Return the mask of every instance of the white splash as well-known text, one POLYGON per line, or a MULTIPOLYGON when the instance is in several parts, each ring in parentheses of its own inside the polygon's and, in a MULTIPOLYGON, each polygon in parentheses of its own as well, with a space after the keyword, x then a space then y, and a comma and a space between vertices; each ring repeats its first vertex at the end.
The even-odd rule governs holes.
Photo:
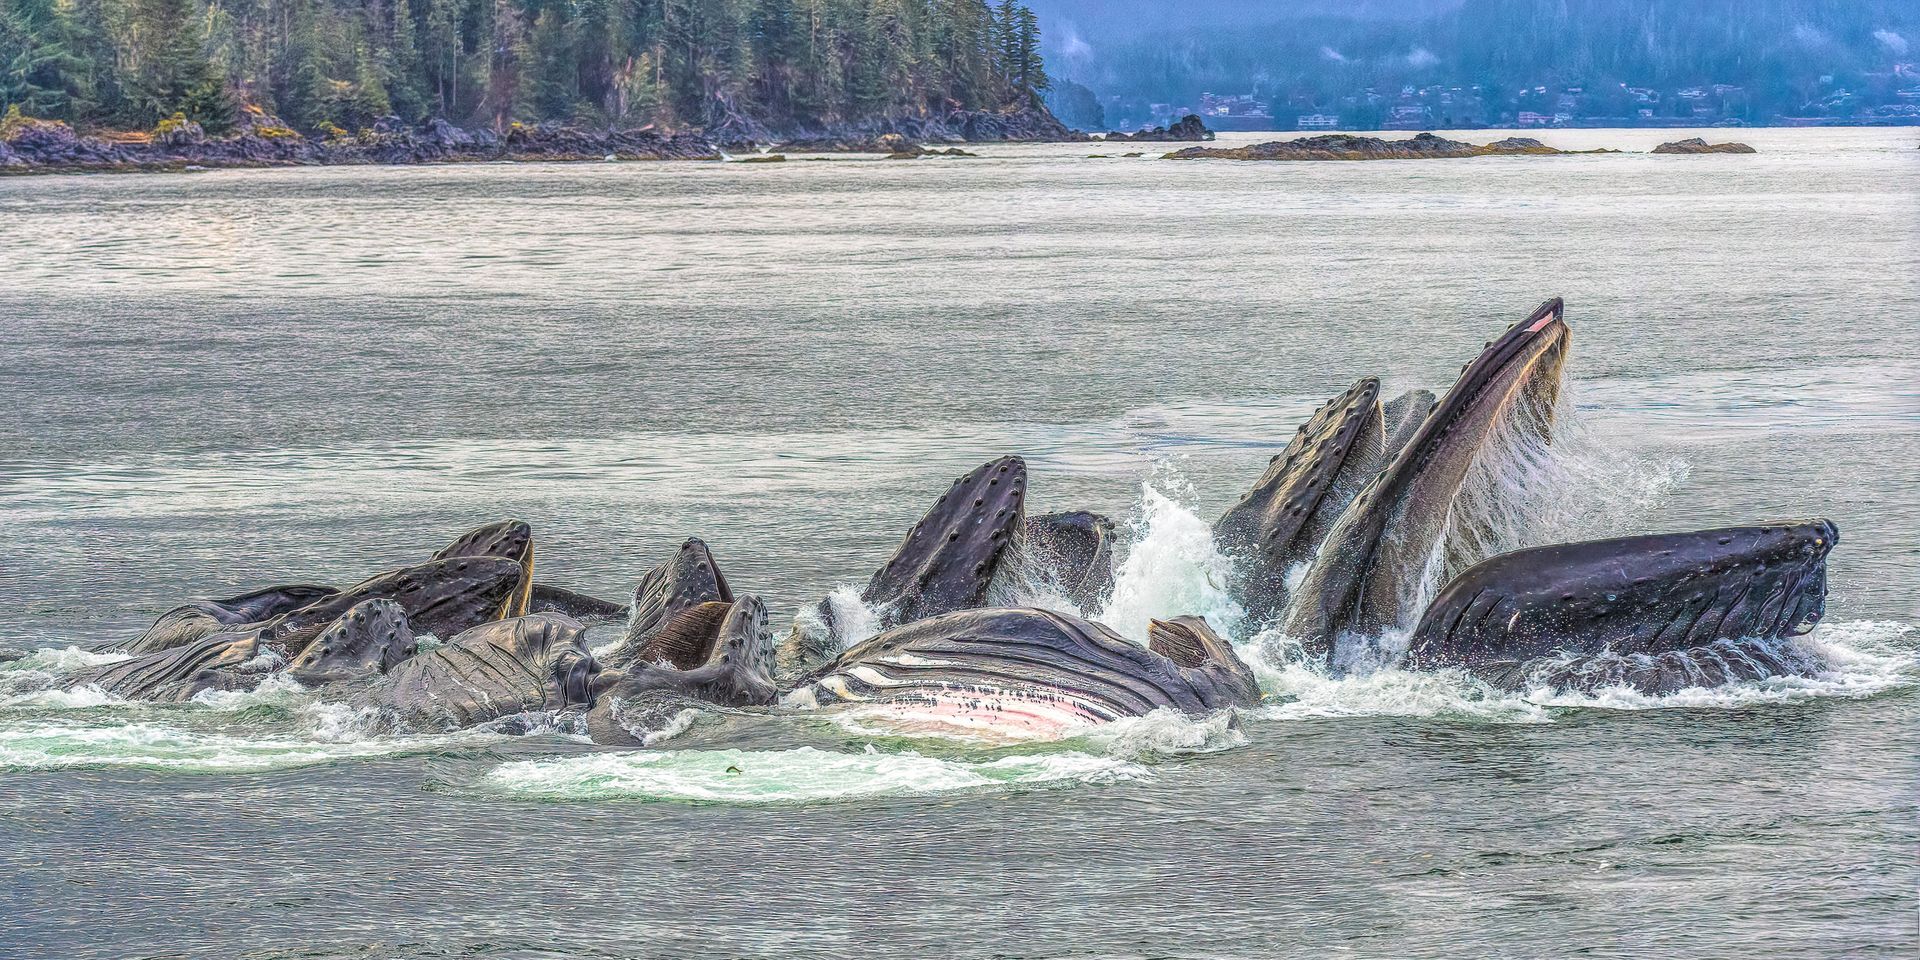
POLYGON ((68 688, 45 687, 38 689, 30 689, 0 697, 0 710, 88 710, 118 704, 123 705, 127 702, 110 694, 91 683, 68 688))
POLYGON ((307 689, 283 672, 269 675, 256 686, 247 690, 201 690, 187 702, 216 710, 236 711, 265 706, 292 708, 309 702, 311 697, 307 689))
POLYGON ((6 671, 29 671, 59 673, 68 673, 95 666, 105 665, 130 659, 132 655, 121 652, 95 652, 71 645, 63 648, 46 647, 34 650, 23 657, 3 666, 6 671))
POLYGON ((1547 723, 1564 711, 1579 709, 1638 710, 1681 708, 1732 709, 1826 697, 1865 698, 1920 682, 1920 659, 1907 636, 1916 630, 1912 625, 1880 621, 1856 621, 1825 625, 1802 642, 1818 651, 1831 667, 1814 677, 1779 677, 1651 695, 1627 688, 1602 689, 1591 693, 1543 688, 1518 691, 1499 690, 1461 670, 1411 671, 1390 667, 1335 677, 1279 634, 1265 632, 1241 649, 1242 658, 1252 666, 1270 702, 1257 713, 1262 718, 1287 721, 1360 716, 1442 717, 1492 723, 1547 723))
POLYGON ((1732 709, 1821 698, 1859 699, 1920 683, 1920 657, 1907 637, 1917 629, 1909 624, 1886 621, 1851 621, 1822 625, 1814 634, 1796 641, 1817 653, 1829 667, 1811 677, 1785 676, 1706 687, 1693 687, 1661 695, 1649 695, 1630 688, 1604 688, 1590 693, 1544 689, 1530 690, 1526 696, 1532 702, 1552 707, 1627 710, 1670 708, 1701 708, 1732 709))
POLYGON ((842 585, 831 592, 826 599, 833 616, 838 635, 846 647, 865 641, 878 633, 883 625, 883 611, 864 602, 861 598, 862 588, 851 585, 842 585))
POLYGON ((701 750, 611 753, 504 763, 489 771, 478 784, 483 791, 552 800, 596 800, 619 799, 738 804, 800 804, 856 800, 872 797, 1017 790, 1058 784, 1139 781, 1152 778, 1145 768, 1120 760, 1077 753, 1025 755, 986 760, 943 759, 912 751, 886 752, 871 747, 861 752, 845 753, 802 747, 783 750, 701 750))
POLYGON ((1568 382, 1550 411, 1523 397, 1515 401, 1497 423, 1464 478, 1423 575, 1408 587, 1408 621, 1397 626, 1410 632, 1418 618, 1447 582, 1472 564, 1501 553, 1544 544, 1599 539, 1644 530, 1644 518, 1689 475, 1685 461, 1630 454, 1599 441, 1572 399, 1578 385, 1568 382))
POLYGON ((117 718, 98 723, 42 720, 25 725, 0 724, 0 770, 129 768, 212 773, 281 769, 376 756, 386 756, 444 748, 447 738, 366 740, 332 744, 302 737, 252 733, 242 736, 158 722, 132 722, 117 718))
POLYGON ((1113 594, 1105 607, 1094 618, 1129 639, 1146 644, 1150 620, 1186 615, 1204 616, 1216 630, 1234 632, 1245 619, 1245 612, 1227 592, 1232 562, 1215 546, 1210 525, 1176 497, 1193 498, 1193 488, 1169 466, 1156 467, 1156 476, 1142 483, 1141 507, 1129 521, 1132 542, 1118 567, 1113 594))
POLYGON ((1191 717, 1170 708, 1161 708, 1140 717, 1123 719, 1089 730, 1081 739, 1110 757, 1148 762, 1167 757, 1215 753, 1247 745, 1248 739, 1240 728, 1238 712, 1230 710, 1199 718, 1191 717))

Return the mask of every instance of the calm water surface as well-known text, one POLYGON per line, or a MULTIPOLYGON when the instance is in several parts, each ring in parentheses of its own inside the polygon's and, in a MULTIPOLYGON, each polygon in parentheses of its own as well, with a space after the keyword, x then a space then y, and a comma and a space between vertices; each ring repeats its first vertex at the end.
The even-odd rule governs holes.
MULTIPOLYGON (((1920 137, 1912 131, 1751 131, 1758 156, 1599 156, 1344 164, 1168 163, 1090 145, 985 147, 982 160, 227 171, 190 176, 1 178, 0 647, 46 648, 0 674, 0 957, 1001 957, 1911 956, 1916 947, 1920 642, 1920 137), (1070 741, 1015 748, 899 738, 810 718, 688 715, 654 751, 601 751, 560 733, 372 736, 355 716, 286 688, 187 706, 137 706, 48 688, 84 646, 131 634, 177 600, 283 581, 348 582, 430 552, 462 529, 508 515, 534 524, 545 578, 615 599, 687 535, 706 537, 733 581, 785 611, 866 576, 950 477, 1003 452, 1029 458, 1033 510, 1096 508, 1126 521, 1132 543, 1108 617, 1125 630, 1149 616, 1201 612, 1231 624, 1204 525, 1247 487, 1312 406, 1366 374, 1398 389, 1445 386, 1482 342, 1549 295, 1565 295, 1574 332, 1562 536, 1664 530, 1822 513, 1841 525, 1827 626, 1834 675, 1658 699, 1501 696, 1462 679, 1389 673, 1344 681, 1263 665, 1269 706, 1209 723, 1144 722, 1070 741)), ((1568 131, 1554 145, 1644 148, 1682 132, 1568 131)))

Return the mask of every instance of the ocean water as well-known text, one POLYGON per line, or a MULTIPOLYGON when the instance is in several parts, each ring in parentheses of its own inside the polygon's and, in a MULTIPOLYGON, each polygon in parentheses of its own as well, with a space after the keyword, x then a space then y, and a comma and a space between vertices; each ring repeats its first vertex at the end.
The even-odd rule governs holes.
MULTIPOLYGON (((1916 947, 1920 772, 1920 134, 1897 130, 1710 130, 1755 144, 1758 156, 1613 155, 1341 164, 1169 163, 1098 145, 985 146, 973 160, 327 169, 1 179, 0 647, 32 652, 0 670, 0 957, 1172 957, 1909 956, 1916 947), (1029 458, 1031 510, 1100 509, 1123 523, 1119 590, 1098 616, 1137 638, 1149 617, 1204 613, 1256 659, 1267 703, 1203 722, 1156 715, 1047 742, 931 735, 840 717, 693 710, 662 720, 646 750, 596 749, 568 726, 377 735, 364 718, 285 683, 182 705, 135 705, 58 683, 179 600, 285 581, 346 582, 426 554, 469 526, 512 515, 535 526, 542 578, 616 600, 687 535, 705 537, 733 583, 785 614, 866 577, 951 477, 1006 452, 1029 458), (1573 337, 1565 427, 1523 513, 1536 537, 1602 536, 1824 514, 1840 524, 1823 645, 1831 674, 1656 697, 1497 693, 1464 676, 1393 671, 1332 680, 1239 623, 1207 525, 1252 482, 1314 405, 1366 374, 1398 390, 1443 387, 1486 340, 1550 295, 1566 296, 1573 337)), ((1554 146, 1644 149, 1684 131, 1560 131, 1554 146)))

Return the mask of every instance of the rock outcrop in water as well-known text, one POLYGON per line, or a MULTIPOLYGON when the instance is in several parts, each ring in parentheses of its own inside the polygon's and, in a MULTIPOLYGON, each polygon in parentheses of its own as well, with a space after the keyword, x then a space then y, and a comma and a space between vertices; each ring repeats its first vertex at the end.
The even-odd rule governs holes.
MULTIPOLYGON (((336 128, 319 137, 307 137, 256 107, 247 107, 229 134, 216 138, 182 115, 167 119, 150 132, 106 137, 81 135, 64 122, 26 118, 13 111, 0 125, 0 172, 125 172, 217 167, 449 163, 503 161, 675 160, 719 160, 722 154, 714 136, 643 130, 591 129, 564 123, 514 124, 504 131, 466 130, 438 117, 416 128, 390 115, 354 136, 336 128)), ((903 118, 849 126, 788 141, 784 149, 800 152, 874 152, 897 158, 969 155, 955 150, 928 150, 923 143, 1000 142, 1086 139, 1044 112, 955 111, 937 118, 903 118)))
POLYGON ((1737 154, 1753 154, 1758 152, 1752 147, 1740 142, 1709 143, 1702 138, 1696 137, 1677 141, 1663 143, 1653 149, 1652 154, 1705 154, 1714 153, 1737 154))
POLYGON ((1166 154, 1166 159, 1218 159, 1283 161, 1340 160, 1435 159, 1527 155, 1558 155, 1577 152, 1613 152, 1609 151, 1562 151, 1530 138, 1507 138, 1484 146, 1450 140, 1429 133, 1421 133, 1403 141, 1347 134, 1330 134, 1230 148, 1192 147, 1166 154))
POLYGON ((1207 141, 1215 138, 1213 132, 1207 129, 1199 115, 1189 114, 1167 127, 1155 127, 1138 131, 1134 133, 1112 132, 1105 135, 1104 140, 1111 142, 1168 142, 1207 141))

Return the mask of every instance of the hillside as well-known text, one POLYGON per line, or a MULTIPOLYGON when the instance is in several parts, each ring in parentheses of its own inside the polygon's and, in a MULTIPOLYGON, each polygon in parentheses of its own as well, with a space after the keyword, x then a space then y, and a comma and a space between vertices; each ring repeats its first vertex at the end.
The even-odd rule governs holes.
POLYGON ((1215 114, 1268 113, 1271 126, 1291 127, 1303 115, 1350 127, 1509 125, 1531 113, 1537 123, 1920 122, 1920 5, 1907 0, 1467 0, 1455 3, 1362 4, 1347 13, 1337 4, 1314 2, 1279 8, 1229 0, 1198 0, 1160 18, 1098 18, 1085 0, 1034 0, 1048 32, 1049 61, 1058 77, 1090 87, 1114 124, 1152 122, 1190 107, 1215 124, 1215 114))
POLYGON ((368 128, 389 114, 411 124, 444 117, 459 126, 504 130, 510 123, 560 120, 584 126, 703 131, 719 140, 794 135, 897 118, 939 118, 960 111, 1035 112, 1047 82, 1034 15, 1008 0, 741 0, 0 0, 0 108, 91 127, 148 128, 177 112, 215 134, 225 131, 252 104, 303 132, 336 135, 368 128))

